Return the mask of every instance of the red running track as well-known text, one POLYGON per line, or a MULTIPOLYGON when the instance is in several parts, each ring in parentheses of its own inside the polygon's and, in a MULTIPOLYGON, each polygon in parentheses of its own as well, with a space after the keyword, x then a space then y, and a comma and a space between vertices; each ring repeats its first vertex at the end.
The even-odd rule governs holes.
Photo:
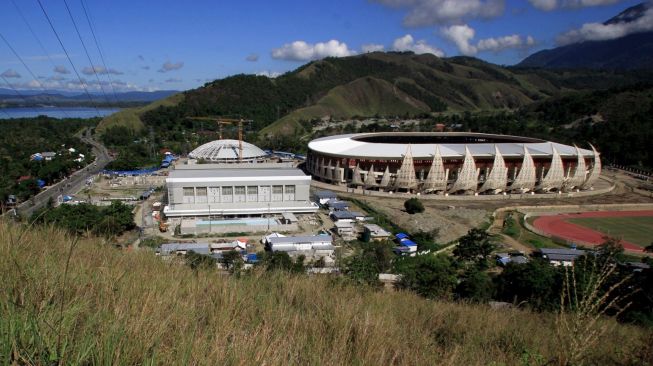
MULTIPOLYGON (((576 218, 609 217, 626 217, 653 216, 653 211, 609 211, 587 212, 567 214, 561 214, 549 216, 540 216, 535 219, 533 223, 534 227, 542 231, 567 240, 580 242, 594 245, 598 245, 604 242, 604 237, 606 234, 566 221, 567 219, 576 218)), ((642 248, 633 243, 621 240, 621 243, 626 250, 642 252, 642 248)))

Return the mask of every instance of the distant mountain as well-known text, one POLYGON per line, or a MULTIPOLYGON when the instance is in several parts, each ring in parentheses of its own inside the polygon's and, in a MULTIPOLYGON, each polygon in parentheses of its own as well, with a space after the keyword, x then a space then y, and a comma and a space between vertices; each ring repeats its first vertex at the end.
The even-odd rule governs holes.
MULTIPOLYGON (((20 96, 15 93, 13 89, 0 88, 0 103, 19 103, 23 104, 42 103, 60 103, 73 104, 77 101, 81 102, 88 103, 88 96, 84 93, 56 90, 18 90, 20 96)), ((144 92, 138 91, 122 92, 118 92, 115 96, 118 102, 151 102, 165 98, 179 92, 172 90, 160 90, 162 91, 144 92)), ((107 103, 102 94, 98 93, 91 93, 94 102, 100 104, 105 104, 107 103)), ((116 102, 112 93, 107 95, 111 103, 116 102)))
MULTIPOLYGON (((633 70, 644 69, 653 70, 653 32, 634 33, 617 39, 599 41, 585 41, 534 53, 515 66, 522 67, 536 67, 558 69, 577 69, 582 68, 616 70, 633 70)), ((603 24, 624 24, 631 23, 642 17, 648 11, 652 11, 650 3, 643 3, 627 9, 603 24)))

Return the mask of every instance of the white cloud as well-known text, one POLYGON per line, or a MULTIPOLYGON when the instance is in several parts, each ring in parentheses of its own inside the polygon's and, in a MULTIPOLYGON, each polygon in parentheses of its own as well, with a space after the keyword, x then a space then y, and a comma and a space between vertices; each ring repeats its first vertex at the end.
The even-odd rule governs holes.
POLYGON ((623 0, 528 0, 535 8, 546 11, 550 11, 559 8, 579 8, 596 6, 611 5, 623 0))
POLYGON ((21 78, 21 76, 19 73, 12 69, 8 69, 1 74, 0 75, 5 78, 21 78))
POLYGON ((283 73, 279 72, 266 70, 264 70, 257 73, 255 74, 258 76, 265 76, 269 78, 275 78, 281 75, 283 73))
POLYGON ((163 73, 175 70, 179 70, 180 69, 184 66, 184 62, 170 63, 172 62, 166 61, 158 71, 159 72, 163 73))
POLYGON ((95 73, 103 75, 108 74, 117 75, 121 75, 124 73, 122 72, 114 69, 108 68, 106 68, 102 66, 89 66, 82 69, 82 73, 86 75, 92 75, 95 73))
POLYGON ((257 62, 259 60, 259 56, 260 55, 252 53, 254 54, 251 54, 246 57, 246 61, 253 62, 257 62))
POLYGON ((57 65, 59 66, 55 66, 53 70, 55 73, 64 74, 70 74, 70 72, 65 66, 57 65))
POLYGON ((442 31, 443 36, 453 42, 461 53, 468 56, 475 55, 477 52, 477 48, 469 43, 474 38, 475 34, 475 30, 467 25, 464 25, 457 25, 451 26, 447 28, 443 28, 442 31))
POLYGON ((417 54, 423 54, 428 53, 433 54, 438 57, 444 57, 445 53, 440 49, 436 47, 430 45, 424 40, 415 41, 411 34, 407 34, 404 36, 398 38, 394 40, 392 49, 395 51, 411 51, 417 54))
POLYGON ((441 30, 442 35, 456 45, 460 53, 467 56, 472 56, 484 51, 499 52, 509 49, 526 49, 535 45, 535 40, 531 35, 524 37, 516 34, 499 37, 494 37, 482 39, 475 44, 472 42, 475 35, 475 30, 467 25, 454 25, 441 30))
POLYGON ((182 79, 178 78, 170 78, 165 80, 166 83, 177 83, 182 82, 182 79))
POLYGON ((505 0, 372 0, 373 1, 391 7, 408 9, 408 13, 405 17, 403 22, 405 26, 415 27, 442 24, 448 24, 466 19, 477 18, 493 18, 499 16, 504 12, 505 4, 505 0))
POLYGON ((635 20, 630 22, 621 22, 608 24, 598 23, 585 23, 578 29, 571 30, 558 36, 556 40, 559 45, 563 45, 587 41, 609 40, 619 38, 631 34, 649 31, 653 31, 653 6, 646 10, 642 16, 635 20))
POLYGON ((311 44, 304 41, 297 41, 285 44, 282 47, 273 49, 271 53, 272 58, 277 59, 297 61, 304 61, 321 59, 327 57, 343 57, 355 54, 355 51, 349 49, 346 43, 335 40, 331 40, 327 42, 319 42, 315 44, 311 44))
POLYGON ((383 45, 379 44, 363 44, 361 47, 363 53, 375 52, 379 51, 383 51, 385 47, 383 45))

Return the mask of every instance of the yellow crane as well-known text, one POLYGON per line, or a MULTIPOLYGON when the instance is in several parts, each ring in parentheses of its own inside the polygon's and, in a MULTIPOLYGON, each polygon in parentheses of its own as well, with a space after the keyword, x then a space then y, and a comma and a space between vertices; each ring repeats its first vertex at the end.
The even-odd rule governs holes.
POLYGON ((238 158, 240 163, 242 161, 243 151, 243 147, 242 143, 243 139, 243 123, 252 123, 254 120, 237 119, 217 117, 185 117, 191 120, 208 121, 212 121, 218 123, 219 133, 219 139, 222 140, 223 136, 222 132, 223 130, 222 126, 225 124, 237 124, 238 126, 239 155, 238 158))

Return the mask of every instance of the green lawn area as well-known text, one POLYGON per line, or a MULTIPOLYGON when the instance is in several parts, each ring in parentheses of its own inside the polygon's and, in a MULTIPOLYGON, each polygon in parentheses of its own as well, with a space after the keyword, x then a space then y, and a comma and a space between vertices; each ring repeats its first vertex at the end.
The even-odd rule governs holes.
POLYGON ((653 241, 653 216, 643 216, 639 217, 607 217, 585 218, 575 218, 566 220, 577 225, 586 227, 603 233, 632 243, 642 247, 650 245, 653 241))

